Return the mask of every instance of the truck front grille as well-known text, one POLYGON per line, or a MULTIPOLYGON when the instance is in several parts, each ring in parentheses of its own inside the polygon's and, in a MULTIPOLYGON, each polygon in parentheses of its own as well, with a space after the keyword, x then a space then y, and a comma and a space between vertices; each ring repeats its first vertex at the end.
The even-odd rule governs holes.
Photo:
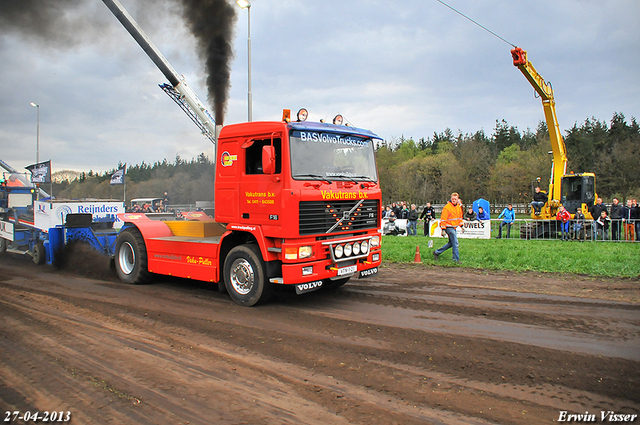
POLYGON ((335 233, 347 231, 374 229, 377 227, 378 219, 378 215, 380 211, 378 200, 351 200, 347 201, 304 201, 299 203, 299 227, 300 235, 321 234, 335 233))

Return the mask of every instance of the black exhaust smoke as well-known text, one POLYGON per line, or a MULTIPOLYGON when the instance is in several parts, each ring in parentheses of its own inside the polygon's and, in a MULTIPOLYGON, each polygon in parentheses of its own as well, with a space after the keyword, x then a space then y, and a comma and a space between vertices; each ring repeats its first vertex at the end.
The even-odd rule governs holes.
POLYGON ((183 15, 190 30, 196 38, 200 57, 205 61, 205 69, 208 75, 207 79, 208 97, 213 104, 216 124, 222 125, 224 120, 230 83, 230 63, 233 56, 232 42, 234 33, 233 29, 237 19, 235 8, 225 0, 181 0, 184 8, 183 15))

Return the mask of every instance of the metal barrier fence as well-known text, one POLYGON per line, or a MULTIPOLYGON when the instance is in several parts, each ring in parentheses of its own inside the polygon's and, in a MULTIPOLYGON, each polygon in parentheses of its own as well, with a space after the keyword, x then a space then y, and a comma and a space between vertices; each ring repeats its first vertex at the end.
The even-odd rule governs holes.
MULTIPOLYGON (((591 241, 628 242, 639 242, 640 222, 631 223, 620 220, 611 220, 605 228, 598 224, 593 220, 582 220, 578 222, 572 219, 568 223, 568 231, 564 232, 561 221, 555 220, 543 220, 517 219, 510 226, 502 225, 503 220, 491 219, 491 238, 514 239, 539 240, 560 240, 591 241)), ((419 221, 418 235, 423 235, 423 221, 419 221)))

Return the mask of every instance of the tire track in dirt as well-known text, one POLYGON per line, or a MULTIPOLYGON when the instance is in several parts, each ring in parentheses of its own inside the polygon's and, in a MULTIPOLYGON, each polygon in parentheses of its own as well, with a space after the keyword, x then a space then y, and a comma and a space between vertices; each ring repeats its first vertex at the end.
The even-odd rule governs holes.
MULTIPOLYGON (((590 341, 623 339, 632 348, 638 339, 638 305, 582 299, 429 283, 418 270, 353 282, 335 291, 314 293, 299 297, 279 290, 271 303, 257 308, 241 308, 207 284, 160 277, 155 285, 129 286, 111 281, 91 280, 66 272, 28 266, 0 259, 0 308, 5 319, 0 324, 0 402, 18 409, 71 406, 79 423, 248 423, 487 424, 552 423, 560 409, 579 412, 598 410, 637 411, 640 407, 639 361, 573 352, 564 347, 548 348, 543 343, 530 340, 518 343, 497 337, 482 329, 456 333, 450 323, 465 322, 517 329, 535 327, 542 335, 565 332, 590 341), (410 317, 446 315, 443 327, 413 326, 410 317)), ((449 271, 442 270, 439 281, 444 281, 449 271)))

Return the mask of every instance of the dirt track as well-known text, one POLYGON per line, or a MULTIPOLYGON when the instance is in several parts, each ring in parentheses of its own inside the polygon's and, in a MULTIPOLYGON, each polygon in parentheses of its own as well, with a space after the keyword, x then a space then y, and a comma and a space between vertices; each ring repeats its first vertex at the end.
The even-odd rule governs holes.
POLYGON ((599 420, 601 411, 640 414, 640 289, 638 280, 607 280, 528 274, 501 274, 423 266, 386 266, 376 278, 353 280, 341 289, 298 296, 280 290, 269 304, 254 308, 239 307, 205 283, 158 277, 154 285, 130 286, 120 283, 103 267, 88 260, 58 269, 34 266, 26 259, 9 255, 0 258, 0 408, 4 411, 70 411, 73 424, 487 424, 543 424, 557 421, 560 411, 596 414, 599 420))

